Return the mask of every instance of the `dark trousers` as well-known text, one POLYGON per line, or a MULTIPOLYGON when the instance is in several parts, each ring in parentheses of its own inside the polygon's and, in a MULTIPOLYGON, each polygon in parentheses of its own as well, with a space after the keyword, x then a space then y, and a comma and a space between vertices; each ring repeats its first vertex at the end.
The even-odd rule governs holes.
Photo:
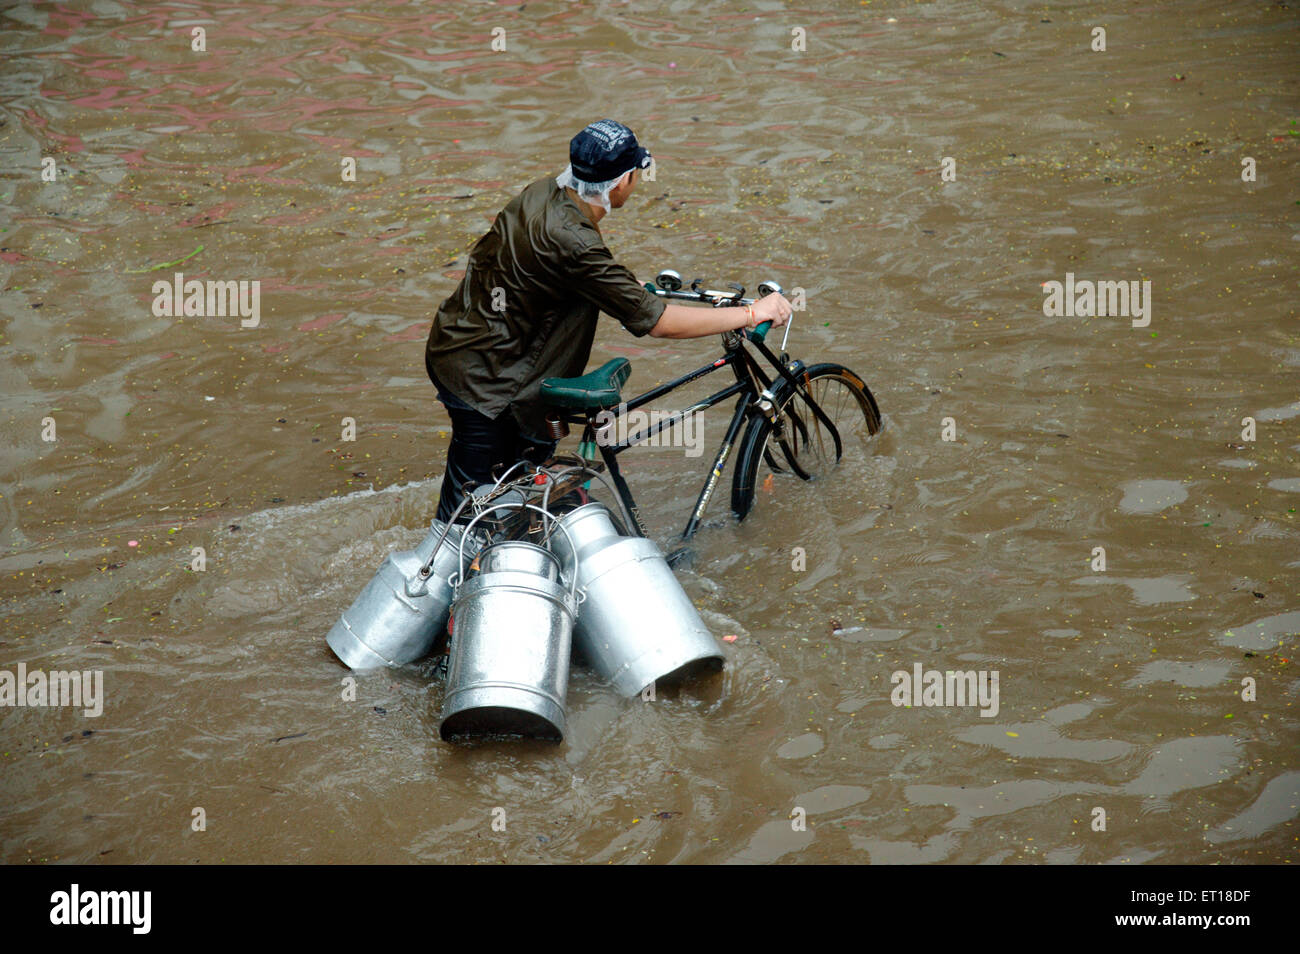
POLYGON ((554 454, 556 441, 538 442, 521 433, 511 413, 507 409, 494 420, 473 409, 441 387, 435 379, 439 398, 446 406, 452 422, 452 436, 447 455, 445 476, 441 485, 437 519, 448 521, 463 498, 462 487, 468 482, 474 484, 491 483, 504 469, 522 459, 539 464, 554 454))

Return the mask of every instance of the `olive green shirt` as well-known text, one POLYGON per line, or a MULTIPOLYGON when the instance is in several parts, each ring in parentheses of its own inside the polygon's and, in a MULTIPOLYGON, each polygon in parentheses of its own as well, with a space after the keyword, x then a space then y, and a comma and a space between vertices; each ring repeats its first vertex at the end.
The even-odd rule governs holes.
POLYGON ((426 366, 447 391, 493 420, 508 409, 526 435, 546 439, 545 408, 538 396, 544 378, 581 376, 589 359, 599 311, 614 317, 636 336, 643 336, 657 324, 666 303, 639 284, 631 271, 615 262, 598 229, 551 176, 532 183, 500 211, 492 227, 472 248, 463 279, 437 311, 427 343, 426 366))

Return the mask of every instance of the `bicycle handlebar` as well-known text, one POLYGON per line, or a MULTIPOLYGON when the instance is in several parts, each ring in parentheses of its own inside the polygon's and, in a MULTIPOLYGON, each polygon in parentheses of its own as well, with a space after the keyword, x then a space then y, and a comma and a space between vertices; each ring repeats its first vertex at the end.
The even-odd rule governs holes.
POLYGON ((739 297, 736 293, 707 289, 697 291, 677 290, 670 290, 659 287, 652 282, 645 282, 644 287, 659 297, 673 299, 707 303, 717 306, 734 305, 752 305, 759 299, 739 297))
MULTIPOLYGON (((715 307, 728 306, 745 306, 754 304, 760 299, 740 297, 738 293, 707 289, 699 290, 672 290, 661 288, 652 282, 647 282, 643 284, 647 290, 662 298, 708 303, 715 307)), ((762 342, 772 325, 772 320, 761 322, 755 329, 746 330, 746 335, 752 340, 762 342)))

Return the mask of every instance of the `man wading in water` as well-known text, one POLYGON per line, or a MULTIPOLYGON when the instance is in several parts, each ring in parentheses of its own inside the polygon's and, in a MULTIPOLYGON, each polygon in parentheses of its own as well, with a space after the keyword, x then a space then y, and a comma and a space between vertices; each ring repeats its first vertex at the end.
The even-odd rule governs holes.
POLYGON ((492 482, 492 467, 526 459, 540 464, 554 453, 556 441, 549 437, 539 391, 544 378, 581 376, 589 358, 599 311, 614 317, 635 336, 686 339, 753 327, 767 320, 780 327, 790 318, 791 305, 781 294, 768 295, 751 306, 711 308, 666 303, 639 284, 631 271, 615 262, 596 224, 605 214, 624 205, 652 160, 628 127, 607 118, 586 127, 570 141, 570 164, 560 176, 534 181, 501 210, 492 227, 472 248, 462 281, 436 314, 426 348, 426 369, 450 415, 453 429, 436 517, 448 521, 462 498, 462 484, 492 482))

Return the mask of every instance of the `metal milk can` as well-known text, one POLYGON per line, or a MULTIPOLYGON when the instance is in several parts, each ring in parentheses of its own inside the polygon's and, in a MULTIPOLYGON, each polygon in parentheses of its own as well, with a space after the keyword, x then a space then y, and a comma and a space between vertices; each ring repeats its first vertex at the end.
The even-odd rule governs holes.
MULTIPOLYGON (((445 741, 473 735, 519 735, 561 742, 566 726, 565 700, 573 626, 581 600, 574 583, 565 588, 559 559, 547 548, 523 541, 507 541, 490 545, 479 554, 479 573, 467 580, 451 579, 453 588, 451 652, 439 732, 445 741)), ((503 504, 483 510, 469 526, 494 509, 519 508, 520 504, 503 504)), ((527 503, 526 507, 553 518, 543 509, 527 503)))
POLYGON ((478 536, 467 538, 461 528, 434 519, 429 533, 413 551, 394 551, 387 556, 377 572, 350 607, 342 613, 325 638, 329 646, 341 660, 353 670, 402 665, 424 657, 446 628, 453 593, 447 577, 464 567, 466 538, 471 540, 470 560, 483 542, 478 536))
POLYGON ((594 668, 625 697, 633 697, 652 684, 672 684, 722 669, 725 656, 654 542, 642 537, 620 536, 605 505, 592 502, 559 517, 558 526, 568 534, 555 539, 554 548, 563 569, 585 593, 573 640, 594 668))

